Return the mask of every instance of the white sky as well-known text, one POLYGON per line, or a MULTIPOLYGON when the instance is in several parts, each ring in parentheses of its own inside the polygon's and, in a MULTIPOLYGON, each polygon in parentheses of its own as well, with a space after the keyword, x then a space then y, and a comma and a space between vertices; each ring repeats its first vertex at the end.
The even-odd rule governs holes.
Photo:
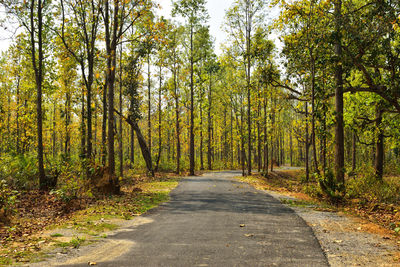
MULTIPOLYGON (((210 27, 210 31, 211 35, 215 38, 216 43, 215 45, 216 53, 220 54, 221 50, 220 48, 222 43, 226 40, 227 36, 225 32, 221 28, 224 22, 225 13, 227 9, 231 6, 234 0, 208 0, 206 4, 210 18, 208 24, 210 27)), ((172 0, 155 0, 160 4, 161 8, 157 13, 167 18, 171 18, 172 0)), ((0 26, 0 51, 5 51, 9 46, 11 40, 10 39, 12 35, 10 31, 6 31, 0 26)), ((4 16, 4 10, 0 9, 0 18, 4 16)), ((270 36, 274 39, 278 46, 276 35, 270 36)))
MULTIPOLYGON (((210 34, 214 37, 216 42, 215 46, 217 55, 222 51, 220 49, 220 45, 226 40, 227 36, 225 32, 221 28, 224 21, 225 13, 227 9, 231 6, 234 0, 208 0, 206 6, 208 10, 208 13, 210 17, 208 24, 210 27, 210 34)), ((167 18, 171 18, 172 0, 160 0, 156 1, 161 5, 161 10, 159 10, 159 14, 167 18)))

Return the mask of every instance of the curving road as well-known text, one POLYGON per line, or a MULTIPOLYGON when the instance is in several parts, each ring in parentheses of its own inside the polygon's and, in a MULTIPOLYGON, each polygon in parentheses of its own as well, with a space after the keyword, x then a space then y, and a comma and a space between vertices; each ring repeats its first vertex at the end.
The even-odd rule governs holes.
MULTIPOLYGON (((326 258, 310 227, 289 208, 285 206, 266 193, 258 191, 243 183, 235 181, 233 177, 240 175, 240 172, 232 171, 207 173, 202 176, 185 178, 171 194, 171 201, 160 206, 143 217, 148 223, 132 226, 124 231, 110 237, 117 244, 121 240, 121 254, 108 261, 102 262, 97 262, 97 266, 328 266, 326 258), (123 240, 128 240, 132 244, 129 249, 122 249, 123 240)), ((71 266, 88 266, 86 261, 84 264, 71 266)))

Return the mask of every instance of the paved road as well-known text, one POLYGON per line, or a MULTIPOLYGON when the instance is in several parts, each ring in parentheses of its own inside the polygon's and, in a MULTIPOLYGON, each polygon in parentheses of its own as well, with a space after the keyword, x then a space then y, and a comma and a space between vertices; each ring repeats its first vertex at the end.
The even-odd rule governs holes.
MULTIPOLYGON (((132 247, 125 253, 111 261, 105 262, 97 262, 97 266, 328 266, 327 260, 309 226, 290 209, 284 206, 267 194, 256 190, 245 184, 236 181, 232 178, 241 172, 227 171, 226 172, 208 173, 200 177, 191 177, 183 180, 177 188, 171 193, 171 201, 153 210, 145 216, 152 222, 132 227, 109 238, 116 240, 129 240, 134 242, 132 247)), ((80 266, 87 266, 86 262, 80 266)))

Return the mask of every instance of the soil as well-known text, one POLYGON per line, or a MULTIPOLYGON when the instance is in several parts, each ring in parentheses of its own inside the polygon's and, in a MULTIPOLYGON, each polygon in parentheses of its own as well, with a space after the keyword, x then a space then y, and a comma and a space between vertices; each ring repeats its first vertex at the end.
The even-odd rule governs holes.
MULTIPOLYGON (((311 207, 298 207, 289 205, 300 217, 302 217, 313 230, 325 253, 331 266, 400 266, 400 253, 399 244, 395 237, 386 229, 362 219, 342 213, 321 211, 316 210, 311 207)), ((282 199, 299 200, 296 198, 285 194, 272 191, 266 191, 271 195, 278 199, 282 199)))

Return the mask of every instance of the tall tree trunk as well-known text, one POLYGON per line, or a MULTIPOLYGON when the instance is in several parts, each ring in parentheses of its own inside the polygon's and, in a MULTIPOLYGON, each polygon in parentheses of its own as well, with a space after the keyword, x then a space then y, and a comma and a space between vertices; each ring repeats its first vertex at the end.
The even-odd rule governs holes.
POLYGON ((180 172, 180 162, 181 152, 180 133, 180 117, 179 100, 179 96, 177 80, 177 75, 179 78, 179 66, 177 70, 176 66, 175 65, 174 72, 174 86, 175 102, 176 122, 176 137, 177 141, 176 146, 176 173, 179 174, 180 172), (178 71, 178 76, 177 74, 178 71))
POLYGON ((204 89, 200 88, 201 92, 200 93, 200 101, 199 105, 200 113, 200 170, 204 170, 203 150, 203 90, 204 89))
POLYGON ((315 129, 315 112, 316 114, 315 105, 315 60, 314 58, 312 49, 310 49, 311 67, 312 83, 311 87, 312 87, 311 101, 312 111, 311 109, 312 114, 311 121, 311 140, 312 146, 313 156, 314 172, 319 173, 318 161, 317 154, 316 144, 315 129))
POLYGON ((134 139, 135 137, 134 130, 133 126, 130 126, 130 139, 131 137, 130 144, 130 156, 131 168, 133 168, 135 159, 134 156, 134 139))
POLYGON ((268 153, 268 141, 267 122, 267 108, 268 102, 267 97, 264 92, 264 165, 263 172, 265 177, 267 177, 268 173, 269 158, 268 153))
POLYGON ((342 39, 341 35, 342 21, 342 0, 335 0, 334 5, 335 33, 334 44, 336 58, 335 75, 336 86, 335 91, 335 118, 336 122, 335 135, 335 162, 336 182, 344 186, 344 143, 344 133, 343 110, 343 71, 341 61, 342 63, 342 39))
POLYGON ((212 106, 212 76, 210 71, 209 83, 208 100, 208 111, 207 115, 208 119, 208 141, 207 139, 208 145, 208 151, 207 156, 208 170, 212 170, 212 120, 211 116, 212 106))
POLYGON ((19 154, 21 153, 20 144, 20 139, 21 141, 20 135, 19 118, 20 100, 20 78, 19 74, 17 78, 16 97, 16 102, 17 106, 16 115, 16 130, 17 134, 16 139, 16 146, 17 154, 19 154))
POLYGON ((107 119, 108 115, 107 100, 107 80, 106 80, 103 87, 103 97, 102 101, 103 107, 102 128, 102 144, 101 151, 102 165, 104 166, 106 165, 107 157, 107 119))
POLYGON ((86 133, 85 114, 86 113, 85 106, 84 91, 82 87, 81 106, 81 112, 80 131, 81 144, 80 151, 80 157, 83 159, 82 164, 83 168, 85 168, 86 164, 85 165, 86 153, 86 133))
POLYGON ((276 100, 275 102, 271 93, 271 107, 272 111, 271 126, 271 133, 270 137, 271 147, 271 156, 270 154, 271 160, 271 164, 270 168, 271 172, 273 172, 274 158, 274 145, 273 138, 275 131, 275 116, 276 100), (274 103, 273 105, 272 107, 272 103, 274 103))
POLYGON ((233 137, 233 110, 234 109, 230 108, 230 114, 231 112, 230 121, 230 152, 231 150, 230 157, 231 167, 229 168, 233 169, 234 159, 234 154, 233 137))
POLYGON ((252 162, 251 155, 252 151, 251 134, 251 38, 252 20, 250 14, 250 1, 246 1, 246 50, 247 70, 246 74, 247 86, 247 113, 248 135, 248 175, 251 175, 252 169, 252 162))
POLYGON ((42 12, 43 8, 43 4, 42 0, 38 0, 37 7, 37 30, 35 24, 35 0, 31 0, 30 13, 30 25, 31 57, 34 69, 37 95, 36 103, 37 113, 37 156, 38 160, 39 182, 40 189, 44 190, 48 190, 48 180, 46 177, 44 167, 43 142, 43 129, 42 98, 43 69, 43 42, 42 38, 43 22, 43 16, 42 12), (36 42, 38 45, 38 53, 36 53, 36 42), (38 34, 37 41, 35 35, 36 31, 38 34))
POLYGON ((162 128, 161 130, 162 122, 162 111, 161 106, 162 86, 162 66, 160 63, 160 70, 159 68, 160 73, 159 82, 158 101, 158 139, 159 137, 158 144, 158 153, 157 157, 155 170, 158 171, 159 165, 160 160, 162 151, 162 128))
MULTIPOLYGON (((120 174, 119 175, 122 179, 123 175, 123 134, 122 121, 122 117, 120 117, 119 120, 119 137, 118 135, 119 141, 119 158, 120 162, 119 167, 120 174)), ((121 45, 119 64, 119 111, 122 115, 122 104, 123 106, 122 97, 122 47, 121 45)))
POLYGON ((257 146, 258 154, 257 158, 258 168, 258 172, 260 173, 262 166, 261 168, 262 163, 261 146, 261 131, 260 126, 261 108, 261 91, 262 90, 258 89, 258 98, 257 100, 258 104, 257 117, 258 115, 257 126, 257 146))
POLYGON ((290 146, 290 166, 293 166, 293 145, 292 134, 292 130, 291 126, 289 130, 290 146))
POLYGON ((152 149, 151 124, 151 79, 150 56, 150 51, 148 51, 147 59, 148 69, 148 146, 150 153, 150 157, 152 153, 152 149))
POLYGON ((193 42, 193 30, 194 26, 191 22, 190 29, 190 149, 189 153, 190 161, 190 170, 189 175, 194 175, 195 165, 194 136, 194 85, 193 74, 194 64, 193 49, 194 51, 193 42))
POLYGON ((105 37, 107 60, 107 77, 108 99, 108 134, 107 138, 108 156, 108 167, 109 181, 114 193, 119 194, 120 192, 119 180, 115 177, 115 160, 114 139, 115 141, 114 125, 115 121, 114 116, 114 102, 115 86, 116 64, 116 49, 118 42, 119 36, 118 38, 119 20, 119 1, 113 1, 114 8, 113 6, 114 11, 113 14, 112 23, 110 23, 110 12, 109 1, 107 0, 105 2, 104 20, 105 28, 105 37))
POLYGON ((241 106, 241 111, 240 130, 241 142, 240 155, 242 170, 242 176, 244 176, 246 175, 245 170, 245 144, 244 129, 244 112, 242 104, 241 106))
POLYGON ((70 158, 70 133, 71 113, 71 93, 68 91, 66 94, 65 113, 65 139, 64 154, 66 155, 66 159, 69 160, 70 158))
POLYGON ((52 140, 52 153, 54 159, 56 156, 57 151, 56 144, 56 104, 54 100, 53 105, 53 119, 52 140))
POLYGON ((306 126, 305 133, 305 160, 306 178, 306 182, 309 182, 309 146, 310 142, 309 139, 308 114, 308 104, 309 103, 305 102, 305 117, 306 123, 305 128, 306 126))

